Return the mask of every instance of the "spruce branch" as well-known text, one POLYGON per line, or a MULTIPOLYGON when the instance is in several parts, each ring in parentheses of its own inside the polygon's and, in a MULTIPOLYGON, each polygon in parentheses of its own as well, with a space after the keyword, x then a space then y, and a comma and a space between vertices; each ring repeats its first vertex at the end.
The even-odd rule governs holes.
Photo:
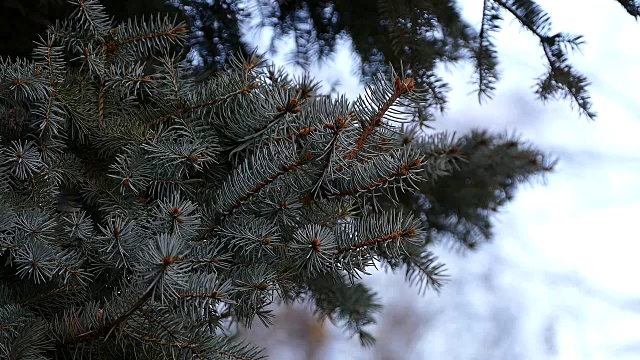
POLYGON ((128 22, 120 24, 118 27, 111 29, 113 36, 112 42, 108 41, 104 43, 105 52, 112 53, 117 49, 121 47, 132 47, 134 51, 144 54, 149 54, 158 48, 166 48, 173 44, 179 45, 185 40, 187 31, 186 24, 182 23, 176 24, 175 18, 171 19, 168 15, 162 18, 159 13, 156 18, 152 16, 147 19, 143 18, 139 21, 129 19, 128 22))
POLYGON ((74 20, 76 27, 80 30, 87 30, 94 36, 100 39, 107 35, 111 27, 111 21, 106 13, 104 8, 98 0, 71 0, 71 2, 77 6, 70 18, 74 20))
POLYGON ((48 98, 48 90, 47 81, 42 75, 35 63, 24 59, 18 59, 15 61, 0 59, 0 94, 8 94, 2 98, 11 99, 17 104, 28 99, 37 101, 48 98))
POLYGON ((342 254, 359 250, 365 248, 374 247, 386 243, 390 241, 395 241, 416 235, 417 230, 413 228, 409 228, 407 229, 401 229, 391 232, 382 235, 377 237, 365 239, 352 244, 347 247, 344 247, 336 249, 336 254, 342 254))
POLYGON ((563 92, 565 97, 571 98, 583 114, 590 119, 596 118, 596 113, 591 110, 592 105, 587 90, 589 83, 584 75, 574 70, 568 62, 566 55, 562 48, 567 45, 574 49, 582 45, 581 36, 569 36, 560 32, 550 36, 548 32, 551 26, 549 16, 532 0, 493 0, 510 13, 528 30, 537 37, 542 47, 549 66, 549 72, 539 80, 537 93, 542 100, 547 100, 559 92, 563 92))
POLYGON ((423 168, 423 160, 421 156, 411 148, 403 148, 379 155, 362 164, 358 163, 354 164, 348 171, 347 176, 343 178, 337 178, 332 185, 333 189, 327 194, 330 197, 345 197, 357 195, 361 193, 374 192, 377 190, 386 190, 389 198, 393 199, 397 198, 396 187, 400 187, 403 191, 407 182, 410 188, 415 188, 415 182, 420 179, 419 174, 423 168))
POLYGON ((393 211, 389 212, 375 213, 347 223, 339 227, 340 230, 336 239, 336 246, 335 255, 341 262, 343 266, 351 267, 349 257, 354 256, 360 256, 362 249, 366 254, 370 254, 375 250, 380 252, 388 256, 395 257, 404 252, 405 243, 410 244, 418 244, 420 239, 420 223, 411 216, 405 216, 401 213, 393 211))
POLYGON ((196 358, 201 359, 206 359, 205 355, 198 351, 199 344, 197 343, 182 341, 175 339, 171 341, 138 334, 134 332, 127 329, 123 329, 123 332, 131 336, 141 342, 145 343, 149 343, 161 345, 169 347, 175 347, 179 349, 187 349, 191 351, 196 358))
POLYGON ((99 127, 103 129, 105 128, 104 117, 104 110, 105 112, 104 103, 104 83, 105 82, 101 81, 98 84, 98 93, 97 104, 98 108, 97 111, 98 123, 99 127))
POLYGON ((440 292, 444 282, 448 280, 448 276, 446 273, 446 269, 444 263, 438 263, 438 258, 431 252, 425 252, 418 255, 408 255, 405 262, 406 266, 405 277, 408 282, 413 285, 417 283, 420 292, 425 293, 428 289, 432 289, 437 292, 440 292))
POLYGON ((268 186, 286 174, 296 170, 310 161, 313 157, 313 153, 307 153, 298 157, 288 149, 278 150, 264 149, 253 157, 244 162, 223 184, 221 188, 216 195, 217 203, 220 211, 225 216, 235 213, 242 205, 268 186), (255 179, 248 179, 242 175, 252 171, 255 175, 255 179), (273 157, 277 161, 265 163, 263 159, 273 157))
POLYGON ((491 0, 484 0, 481 26, 478 38, 478 46, 473 52, 475 63, 477 77, 478 91, 478 99, 481 103, 483 95, 490 98, 492 93, 495 89, 495 84, 498 80, 497 65, 497 52, 492 37, 492 33, 499 31, 502 19, 499 6, 491 0))
POLYGON ((229 296, 233 293, 232 284, 229 279, 224 282, 220 282, 215 274, 196 273, 191 278, 188 288, 183 291, 179 294, 180 298, 196 301, 188 303, 195 308, 205 308, 210 307, 219 302, 230 302, 229 296))
POLYGON ((32 141, 26 142, 24 144, 20 141, 13 141, 10 148, 3 148, 0 154, 1 165, 7 171, 11 173, 17 178, 23 180, 31 177, 40 172, 45 165, 42 161, 42 157, 35 145, 32 141))
POLYGON ((360 342, 364 346, 369 347, 375 345, 375 338, 365 330, 365 327, 375 323, 374 315, 381 310, 382 307, 375 293, 360 283, 353 283, 345 279, 338 281, 330 277, 324 277, 320 276, 307 283, 310 291, 311 299, 315 306, 315 313, 323 317, 329 319, 334 323, 341 325, 353 334, 359 335, 360 342))
MULTIPOLYGON (((313 195, 317 196, 325 179, 334 169, 332 165, 334 161, 339 161, 337 158, 336 152, 339 148, 343 148, 339 144, 344 130, 349 128, 352 126, 352 122, 355 117, 355 113, 351 112, 346 116, 338 116, 333 123, 324 123, 323 127, 327 129, 331 132, 331 138, 327 146, 322 151, 320 156, 323 162, 320 176, 314 185, 312 191, 313 195)), ((340 164, 335 168, 338 173, 345 165, 340 164)), ((317 129, 314 126, 313 129, 317 129)))
POLYGON ((189 114, 194 111, 201 108, 213 106, 223 103, 233 97, 248 92, 248 88, 243 88, 241 89, 218 98, 201 103, 190 105, 183 107, 179 107, 179 109, 171 114, 162 116, 158 118, 154 119, 147 123, 150 126, 160 125, 161 124, 189 114))
POLYGON ((303 271, 303 276, 311 278, 318 276, 320 274, 324 275, 329 273, 332 269, 333 265, 331 260, 336 250, 335 237, 331 230, 316 224, 313 224, 297 230, 289 247, 291 254, 294 260, 294 266, 297 271, 303 271))
POLYGON ((40 144, 41 152, 45 158, 48 150, 46 144, 48 138, 58 134, 63 130, 64 116, 64 111, 60 106, 56 89, 59 83, 63 81, 64 77, 63 68, 64 70, 64 47, 59 45, 54 45, 55 39, 52 33, 48 33, 45 41, 41 36, 34 50, 34 57, 37 68, 36 75, 39 72, 48 77, 48 86, 49 90, 46 102, 40 102, 34 112, 45 120, 39 124, 40 134, 40 144))
POLYGON ((117 329, 121 325, 128 320, 129 317, 137 311, 148 302, 154 294, 156 285, 161 281, 163 274, 162 272, 159 272, 154 278, 145 291, 133 305, 131 306, 111 323, 108 326, 104 327, 100 333, 104 335, 105 339, 108 339, 112 332, 117 329))
POLYGON ((354 148, 344 156, 344 160, 350 160, 356 158, 361 150, 364 146, 368 138, 372 135, 376 128, 382 125, 382 119, 396 101, 402 96, 413 91, 415 87, 415 81, 411 78, 407 78, 403 80, 398 75, 394 81, 394 90, 390 97, 382 104, 372 118, 369 119, 368 122, 362 124, 363 126, 363 130, 360 136, 356 142, 354 148))

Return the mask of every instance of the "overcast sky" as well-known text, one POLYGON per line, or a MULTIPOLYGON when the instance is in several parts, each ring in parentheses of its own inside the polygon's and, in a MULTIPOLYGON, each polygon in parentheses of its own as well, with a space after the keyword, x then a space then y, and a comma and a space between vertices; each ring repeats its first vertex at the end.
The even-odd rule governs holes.
MULTIPOLYGON (((398 299, 387 297, 389 303, 411 296, 427 316, 435 316, 430 329, 409 358, 452 359, 514 359, 610 360, 640 359, 640 284, 637 277, 640 272, 638 225, 640 212, 640 27, 614 0, 548 0, 539 2, 551 15, 554 31, 568 31, 586 36, 582 54, 572 55, 572 62, 592 80, 591 93, 598 117, 595 123, 579 116, 567 100, 543 104, 536 100, 532 88, 536 77, 544 72, 544 54, 532 37, 507 15, 503 31, 496 37, 501 61, 502 79, 493 100, 480 106, 469 81, 471 68, 455 67, 445 76, 452 86, 448 112, 433 125, 439 130, 455 130, 463 132, 476 126, 498 131, 515 131, 544 151, 560 158, 557 171, 547 177, 547 183, 522 187, 514 201, 497 216, 495 242, 481 247, 478 252, 460 256, 440 250, 453 278, 439 297, 432 295, 420 298, 415 289, 407 289, 398 278, 376 276, 376 286, 402 288, 398 299)), ((352 73, 354 62, 347 42, 334 61, 313 70, 314 75, 327 82, 342 80, 339 90, 354 98, 363 90, 352 73)), ((464 0, 464 15, 475 24, 480 22, 482 0, 464 0)), ((344 359, 364 359, 367 355, 357 355, 346 343, 336 345, 334 351, 341 351, 344 359)), ((268 32, 250 35, 264 48, 268 32)), ((275 56, 275 60, 284 66, 283 56, 275 56)))

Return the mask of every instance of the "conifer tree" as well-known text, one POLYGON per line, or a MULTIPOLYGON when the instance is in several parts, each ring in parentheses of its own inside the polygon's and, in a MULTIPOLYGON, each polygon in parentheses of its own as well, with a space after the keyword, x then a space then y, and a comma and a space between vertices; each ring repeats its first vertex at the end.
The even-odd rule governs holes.
POLYGON ((0 66, 0 357, 9 359, 78 358, 111 359, 138 358, 259 359, 259 349, 237 341, 230 330, 235 323, 249 327, 254 320, 270 323, 270 303, 302 301, 312 303, 318 315, 333 319, 368 346, 375 341, 366 330, 379 306, 374 292, 357 281, 376 265, 406 271, 408 280, 425 289, 439 289, 445 270, 428 247, 433 241, 426 217, 440 219, 438 231, 455 233, 472 244, 476 232, 486 231, 486 212, 503 203, 515 185, 530 176, 550 169, 553 162, 514 138, 475 132, 463 139, 441 133, 420 140, 399 122, 416 107, 428 104, 428 96, 403 69, 376 78, 355 102, 318 93, 318 83, 308 77, 293 78, 254 55, 231 57, 227 67, 204 81, 194 79, 194 70, 183 61, 187 26, 168 17, 156 16, 115 24, 97 0, 75 0, 72 16, 50 28, 38 41, 31 60, 2 58, 0 66), (468 193, 442 198, 431 193, 453 169, 458 169, 458 181, 475 184, 477 202, 464 205, 468 193), (476 147, 495 155, 474 164, 493 163, 495 172, 481 174, 461 158, 476 147))
MULTIPOLYGON (((247 57, 249 47, 241 38, 241 25, 249 13, 259 16, 258 28, 267 26, 275 29, 271 45, 275 49, 283 37, 294 36, 296 48, 290 57, 294 63, 305 66, 311 61, 322 59, 334 53, 340 37, 346 36, 352 40, 353 49, 362 61, 362 75, 366 82, 382 72, 390 76, 388 62, 399 68, 402 61, 408 65, 410 73, 429 100, 412 111, 414 123, 427 126, 435 114, 444 110, 447 102, 447 85, 439 79, 436 64, 470 61, 476 68, 475 76, 479 99, 491 96, 499 77, 499 58, 492 35, 499 31, 504 19, 512 19, 539 39, 540 49, 548 65, 548 72, 538 79, 537 95, 545 101, 557 96, 569 98, 588 117, 595 116, 588 93, 588 80, 569 63, 570 51, 581 48, 583 38, 563 32, 551 32, 551 18, 535 0, 491 0, 483 2, 481 25, 475 27, 462 17, 461 8, 466 4, 453 0, 371 1, 297 0, 293 1, 225 0, 206 1, 200 0, 131 0, 126 2, 104 0, 116 19, 123 20, 128 13, 139 17, 143 10, 171 10, 186 21, 192 31, 185 43, 186 51, 199 60, 193 70, 202 73, 200 79, 224 67, 231 49, 238 50, 247 57)), ((468 247, 491 239, 491 214, 510 199, 514 188, 532 175, 551 170, 539 159, 541 153, 513 136, 476 131, 458 138, 458 144, 467 151, 450 171, 431 182, 432 186, 422 187, 419 199, 409 192, 402 196, 402 205, 423 213, 421 218, 431 237, 451 241, 457 246, 468 247)), ((73 5, 63 0, 42 0, 35 2, 8 0, 0 4, 0 54, 25 57, 32 47, 31 42, 46 24, 73 10, 73 5)), ((640 14, 640 6, 636 0, 617 0, 601 6, 610 6, 613 12, 620 5, 630 15, 637 18, 640 14)))

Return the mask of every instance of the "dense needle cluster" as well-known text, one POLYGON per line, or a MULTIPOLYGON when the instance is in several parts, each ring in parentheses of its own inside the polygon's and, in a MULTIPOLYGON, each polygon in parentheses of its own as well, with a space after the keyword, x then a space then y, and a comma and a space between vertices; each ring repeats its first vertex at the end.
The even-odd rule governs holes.
POLYGON ((444 270, 427 247, 433 240, 434 232, 425 228, 428 219, 440 223, 439 232, 463 231, 459 236, 473 242, 479 229, 488 238, 487 211, 503 204, 512 187, 534 173, 551 169, 544 157, 511 138, 478 132, 461 140, 442 133, 419 140, 397 122, 416 107, 424 105, 424 94, 404 72, 377 78, 355 102, 318 94, 318 84, 307 77, 293 79, 254 55, 232 58, 227 68, 204 81, 193 81, 193 72, 180 55, 188 28, 165 17, 149 17, 114 25, 97 0, 76 0, 74 15, 50 28, 37 44, 32 60, 0 60, 0 355, 10 359, 73 358, 117 359, 126 358, 216 358, 250 359, 260 357, 257 348, 237 342, 228 332, 232 323, 250 326, 254 318, 270 323, 269 305, 277 301, 305 301, 313 304, 319 315, 334 318, 368 345, 374 341, 364 329, 380 306, 372 292, 357 281, 373 265, 406 270, 408 279, 426 288, 439 288, 444 270), (435 197, 442 178, 453 173, 479 181, 472 191, 488 195, 470 209, 456 209, 456 200, 435 197), (496 170, 480 182, 473 169, 517 157, 530 167, 496 170), (495 158, 462 162, 465 151, 477 153, 473 146, 487 150, 495 158))

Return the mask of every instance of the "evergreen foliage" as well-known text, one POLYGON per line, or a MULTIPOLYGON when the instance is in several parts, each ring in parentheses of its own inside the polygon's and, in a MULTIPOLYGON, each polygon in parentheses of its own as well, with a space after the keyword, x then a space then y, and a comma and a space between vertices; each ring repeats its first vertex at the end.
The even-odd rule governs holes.
MULTIPOLYGON (((388 64, 398 69, 402 63, 409 64, 409 74, 415 79, 418 87, 427 90, 424 94, 430 101, 414 110, 414 120, 424 126, 446 107, 448 86, 437 72, 438 65, 471 62, 475 69, 474 77, 479 101, 491 97, 500 77, 499 58, 493 37, 501 28, 503 20, 513 19, 538 40, 548 69, 535 81, 535 92, 542 101, 566 97, 588 118, 595 118, 588 90, 589 80, 570 64, 570 53, 580 50, 584 42, 582 36, 552 29, 551 16, 534 0, 483 0, 481 23, 477 27, 463 18, 461 12, 465 2, 454 0, 179 0, 103 0, 116 19, 121 21, 150 12, 171 12, 187 22, 191 34, 184 44, 196 60, 198 70, 207 73, 224 69, 230 53, 240 50, 247 57, 251 47, 243 41, 242 34, 246 32, 249 18, 259 20, 251 30, 272 29, 271 50, 276 51, 283 38, 293 37, 295 47, 289 55, 291 62, 305 68, 315 61, 321 61, 334 54, 341 38, 349 38, 362 63, 361 74, 368 83, 381 72, 390 76, 388 64)), ((72 11, 65 0, 41 0, 35 1, 5 0, 0 7, 0 53, 12 56, 29 57, 31 44, 44 29, 72 11)), ((640 3, 636 0, 615 0, 622 9, 635 18, 640 17, 640 3)))
MULTIPOLYGON (((55 25, 58 20, 66 19, 75 9, 73 1, 65 0, 1 0, 0 5, 0 53, 4 56, 26 58, 31 57, 35 41, 51 26, 55 25)), ((125 21, 129 18, 140 17, 146 14, 162 13, 181 16, 172 4, 164 0, 132 0, 128 1, 116 0, 102 0, 101 4, 109 10, 109 16, 120 22, 125 21)))
MULTIPOLYGON (((557 97, 570 99, 580 112, 590 118, 595 117, 588 91, 588 80, 568 62, 571 51, 579 50, 584 41, 580 35, 552 31, 551 18, 535 0, 483 0, 482 20, 479 26, 475 26, 464 19, 461 14, 462 0, 291 0, 281 1, 259 0, 224 0, 211 2, 202 0, 178 0, 183 11, 194 17, 193 27, 195 35, 190 42, 207 66, 217 68, 224 58, 221 44, 233 44, 239 36, 238 23, 250 16, 259 20, 254 30, 273 29, 271 48, 275 52, 282 38, 293 37, 295 47, 289 55, 291 62, 305 68, 313 61, 321 61, 335 53, 340 39, 345 37, 350 39, 363 64, 362 71, 363 78, 369 80, 380 73, 387 73, 389 63, 398 68, 401 63, 410 64, 410 73, 416 80, 418 87, 426 89, 425 95, 429 100, 428 105, 416 109, 415 120, 426 126, 436 113, 446 108, 448 86, 438 74, 437 65, 471 61, 475 68, 475 81, 479 100, 490 97, 500 76, 498 54, 492 36, 500 30, 504 19, 517 21, 524 30, 536 37, 546 60, 547 71, 536 80, 535 92, 543 102, 557 97)), ((616 0, 628 14, 637 19, 640 15, 640 2, 633 0, 616 0)))
POLYGON ((489 235, 488 216, 511 196, 514 187, 533 175, 550 170, 554 163, 514 137, 491 135, 481 131, 459 138, 444 133, 418 140, 413 130, 398 123, 418 106, 434 106, 428 91, 419 89, 405 70, 376 78, 356 102, 318 94, 318 84, 308 77, 292 78, 254 54, 229 58, 227 68, 202 81, 184 60, 182 45, 187 39, 187 25, 159 15, 114 25, 98 0, 75 0, 71 17, 50 27, 37 43, 31 60, 0 59, 0 357, 9 359, 76 358, 156 358, 251 359, 260 357, 259 350, 234 339, 231 324, 250 326, 255 318, 267 324, 272 320, 268 305, 278 301, 306 301, 314 305, 318 315, 337 321, 368 346, 375 341, 365 329, 381 306, 372 291, 357 281, 375 265, 407 271, 407 280, 425 289, 439 289, 445 275, 443 266, 429 249, 437 234, 455 234, 466 247, 489 235), (458 194, 449 187, 468 191, 458 194))

